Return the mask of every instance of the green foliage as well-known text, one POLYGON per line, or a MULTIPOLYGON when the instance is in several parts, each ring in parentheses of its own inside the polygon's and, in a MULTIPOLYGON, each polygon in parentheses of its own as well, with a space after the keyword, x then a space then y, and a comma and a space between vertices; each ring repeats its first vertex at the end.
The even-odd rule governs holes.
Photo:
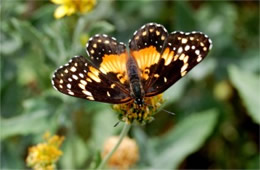
MULTIPOLYGON (((150 153, 149 159, 150 167, 157 169, 163 168, 170 169, 176 169, 181 162, 190 154, 194 152, 200 148, 208 137, 212 132, 216 124, 217 120, 217 112, 214 110, 205 111, 200 113, 194 113, 189 117, 177 124, 175 128, 171 129, 168 133, 163 136, 159 137, 155 137, 147 141, 138 141, 143 143, 148 142, 146 145, 151 149, 147 148, 150 153)), ((145 133, 139 133, 138 139, 145 139, 145 137, 139 136, 145 133)))
POLYGON ((127 43, 134 31, 147 22, 157 22, 165 26, 170 33, 175 30, 190 31, 197 30, 205 33, 213 40, 213 47, 207 58, 187 75, 164 93, 165 102, 162 108, 176 114, 171 115, 162 110, 155 115, 155 120, 145 126, 134 125, 129 136, 137 141, 139 148, 139 161, 133 168, 169 169, 259 169, 259 126, 260 120, 259 75, 260 71, 259 52, 259 23, 259 2, 195 1, 97 1, 97 5, 91 12, 84 14, 76 14, 57 20, 52 16, 57 6, 48 1, 13 1, 3 0, 0 7, 1 15, 0 33, 1 75, 1 110, 0 123, 1 159, 0 168, 5 169, 26 169, 25 160, 29 147, 42 141, 42 135, 47 131, 65 136, 65 140, 62 146, 63 155, 59 161, 58 169, 89 169, 97 166, 101 159, 100 155, 105 140, 112 135, 118 135, 122 129, 122 124, 112 127, 118 122, 117 115, 108 104, 93 102, 66 96, 54 90, 51 85, 51 77, 55 69, 64 64, 72 57, 76 55, 86 56, 85 47, 88 38, 97 33, 105 33, 127 43))
POLYGON ((257 90, 260 86, 260 79, 259 75, 256 75, 250 74, 244 71, 239 70, 237 67, 233 66, 232 65, 229 69, 229 74, 232 82, 239 92, 240 95, 244 103, 248 110, 248 112, 256 123, 260 124, 260 105, 259 101, 260 97, 258 92, 257 91, 257 90))

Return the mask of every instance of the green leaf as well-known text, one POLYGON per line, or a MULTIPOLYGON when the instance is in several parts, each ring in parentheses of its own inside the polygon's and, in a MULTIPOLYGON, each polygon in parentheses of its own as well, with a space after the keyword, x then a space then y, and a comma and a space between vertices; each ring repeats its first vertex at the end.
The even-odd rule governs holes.
MULTIPOLYGON (((101 110, 97 113, 94 114, 96 114, 93 121, 92 134, 93 134, 92 139, 94 144, 96 148, 102 148, 105 140, 111 136, 115 135, 117 128, 114 127, 115 123, 119 122, 116 116, 116 113, 111 109, 106 108, 101 110)), ((121 125, 117 126, 120 127, 121 125)))
POLYGON ((62 168, 63 169, 67 168, 74 169, 81 167, 84 163, 89 155, 89 153, 88 153, 85 141, 83 141, 80 137, 75 135, 70 135, 72 136, 68 136, 66 141, 66 137, 65 139, 65 143, 63 145, 63 149, 62 149, 64 152, 62 157, 61 158, 61 163, 60 161, 62 168))
POLYGON ((2 130, 0 134, 0 140, 2 140, 10 136, 17 135, 26 135, 32 133, 37 133, 42 132, 45 130, 43 129, 48 129, 49 124, 48 123, 48 113, 43 109, 39 109, 39 110, 26 114, 12 118, 5 119, 1 118, 0 117, 1 124, 1 128, 2 130))
POLYGON ((191 8, 188 3, 189 2, 183 1, 176 1, 175 9, 176 21, 175 23, 176 27, 175 29, 185 31, 189 31, 195 27, 196 27, 196 24, 194 19, 194 15, 191 8))
POLYGON ((11 22, 12 24, 20 34, 21 35, 31 35, 29 36, 23 36, 23 41, 27 41, 31 43, 31 44, 44 52, 49 59, 55 63, 57 54, 56 53, 50 46, 49 38, 42 32, 34 27, 31 23, 27 21, 23 21, 13 18, 12 17, 11 22))
POLYGON ((111 24, 105 21, 99 21, 94 23, 93 23, 90 28, 89 33, 90 31, 90 35, 93 35, 99 33, 109 33, 115 30, 115 27, 111 24))
POLYGON ((154 155, 151 161, 152 168, 159 169, 159 168, 168 169, 173 169, 177 168, 180 163, 190 154, 194 152, 200 148, 208 137, 212 132, 215 126, 217 119, 217 115, 218 115, 216 110, 210 110, 199 113, 195 113, 178 124, 169 132, 165 136, 153 139, 149 141, 150 147, 154 149, 154 155))
POLYGON ((14 33, 13 33, 9 35, 7 35, 1 32, 1 35, 3 40, 0 41, 1 51, 2 54, 6 55, 10 55, 20 49, 22 45, 22 41, 19 36, 14 33))
POLYGON ((163 93, 163 97, 165 100, 164 106, 165 105, 169 105, 176 101, 178 101, 183 94, 184 94, 186 86, 187 86, 188 79, 186 78, 184 79, 183 79, 177 82, 171 87, 163 93))
POLYGON ((260 100, 259 93, 260 81, 260 76, 240 70, 235 66, 230 66, 228 70, 229 71, 229 75, 232 83, 238 91, 240 96, 242 99, 247 109, 249 114, 256 123, 260 124, 260 111, 259 113, 260 107, 260 100))
POLYGON ((42 133, 47 130, 49 130, 52 128, 51 123, 52 123, 51 118, 53 108, 49 105, 48 104, 45 99, 41 98, 32 98, 34 99, 29 99, 23 102, 24 110, 22 114, 18 116, 10 118, 1 118, 0 116, 1 125, 0 125, 2 130, 0 134, 0 140, 2 140, 8 137, 16 135, 26 135, 31 134, 42 133))

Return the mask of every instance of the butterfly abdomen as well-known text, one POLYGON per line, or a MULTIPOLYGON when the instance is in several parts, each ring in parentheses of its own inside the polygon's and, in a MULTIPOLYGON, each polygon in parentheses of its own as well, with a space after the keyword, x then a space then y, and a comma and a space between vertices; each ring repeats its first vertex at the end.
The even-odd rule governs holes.
POLYGON ((145 94, 144 93, 143 87, 141 82, 139 70, 136 62, 133 57, 129 56, 126 65, 127 69, 127 73, 129 81, 131 93, 131 95, 135 100, 136 103, 142 105, 143 103, 143 99, 145 94))

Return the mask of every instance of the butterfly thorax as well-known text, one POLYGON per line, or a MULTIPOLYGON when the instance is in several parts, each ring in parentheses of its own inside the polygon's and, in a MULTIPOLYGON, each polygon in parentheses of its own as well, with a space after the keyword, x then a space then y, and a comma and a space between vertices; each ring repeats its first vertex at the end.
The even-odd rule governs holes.
POLYGON ((127 73, 130 87, 130 94, 134 101, 137 105, 142 106, 144 103, 144 95, 145 95, 141 81, 140 77, 140 73, 136 62, 132 56, 129 56, 126 65, 127 69, 127 73))

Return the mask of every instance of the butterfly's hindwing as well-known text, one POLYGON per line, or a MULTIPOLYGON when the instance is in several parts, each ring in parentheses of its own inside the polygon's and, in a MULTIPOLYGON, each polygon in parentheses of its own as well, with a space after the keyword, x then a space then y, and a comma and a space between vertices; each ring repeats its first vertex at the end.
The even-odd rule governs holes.
POLYGON ((105 75, 91 64, 85 57, 81 56, 77 56, 73 58, 68 63, 56 70, 53 76, 52 81, 53 86, 59 91, 63 93, 68 95, 85 99, 103 102, 110 103, 123 103, 131 100, 130 96, 126 93, 116 84, 105 76, 105 75))
POLYGON ((161 59, 156 68, 156 70, 153 75, 148 75, 152 78, 152 82, 146 90, 146 96, 153 96, 161 93, 167 89, 182 77, 186 75, 190 70, 204 59, 210 50, 212 45, 211 41, 205 34, 198 32, 185 33, 181 32, 173 32, 167 37, 166 44, 161 55, 161 59))

